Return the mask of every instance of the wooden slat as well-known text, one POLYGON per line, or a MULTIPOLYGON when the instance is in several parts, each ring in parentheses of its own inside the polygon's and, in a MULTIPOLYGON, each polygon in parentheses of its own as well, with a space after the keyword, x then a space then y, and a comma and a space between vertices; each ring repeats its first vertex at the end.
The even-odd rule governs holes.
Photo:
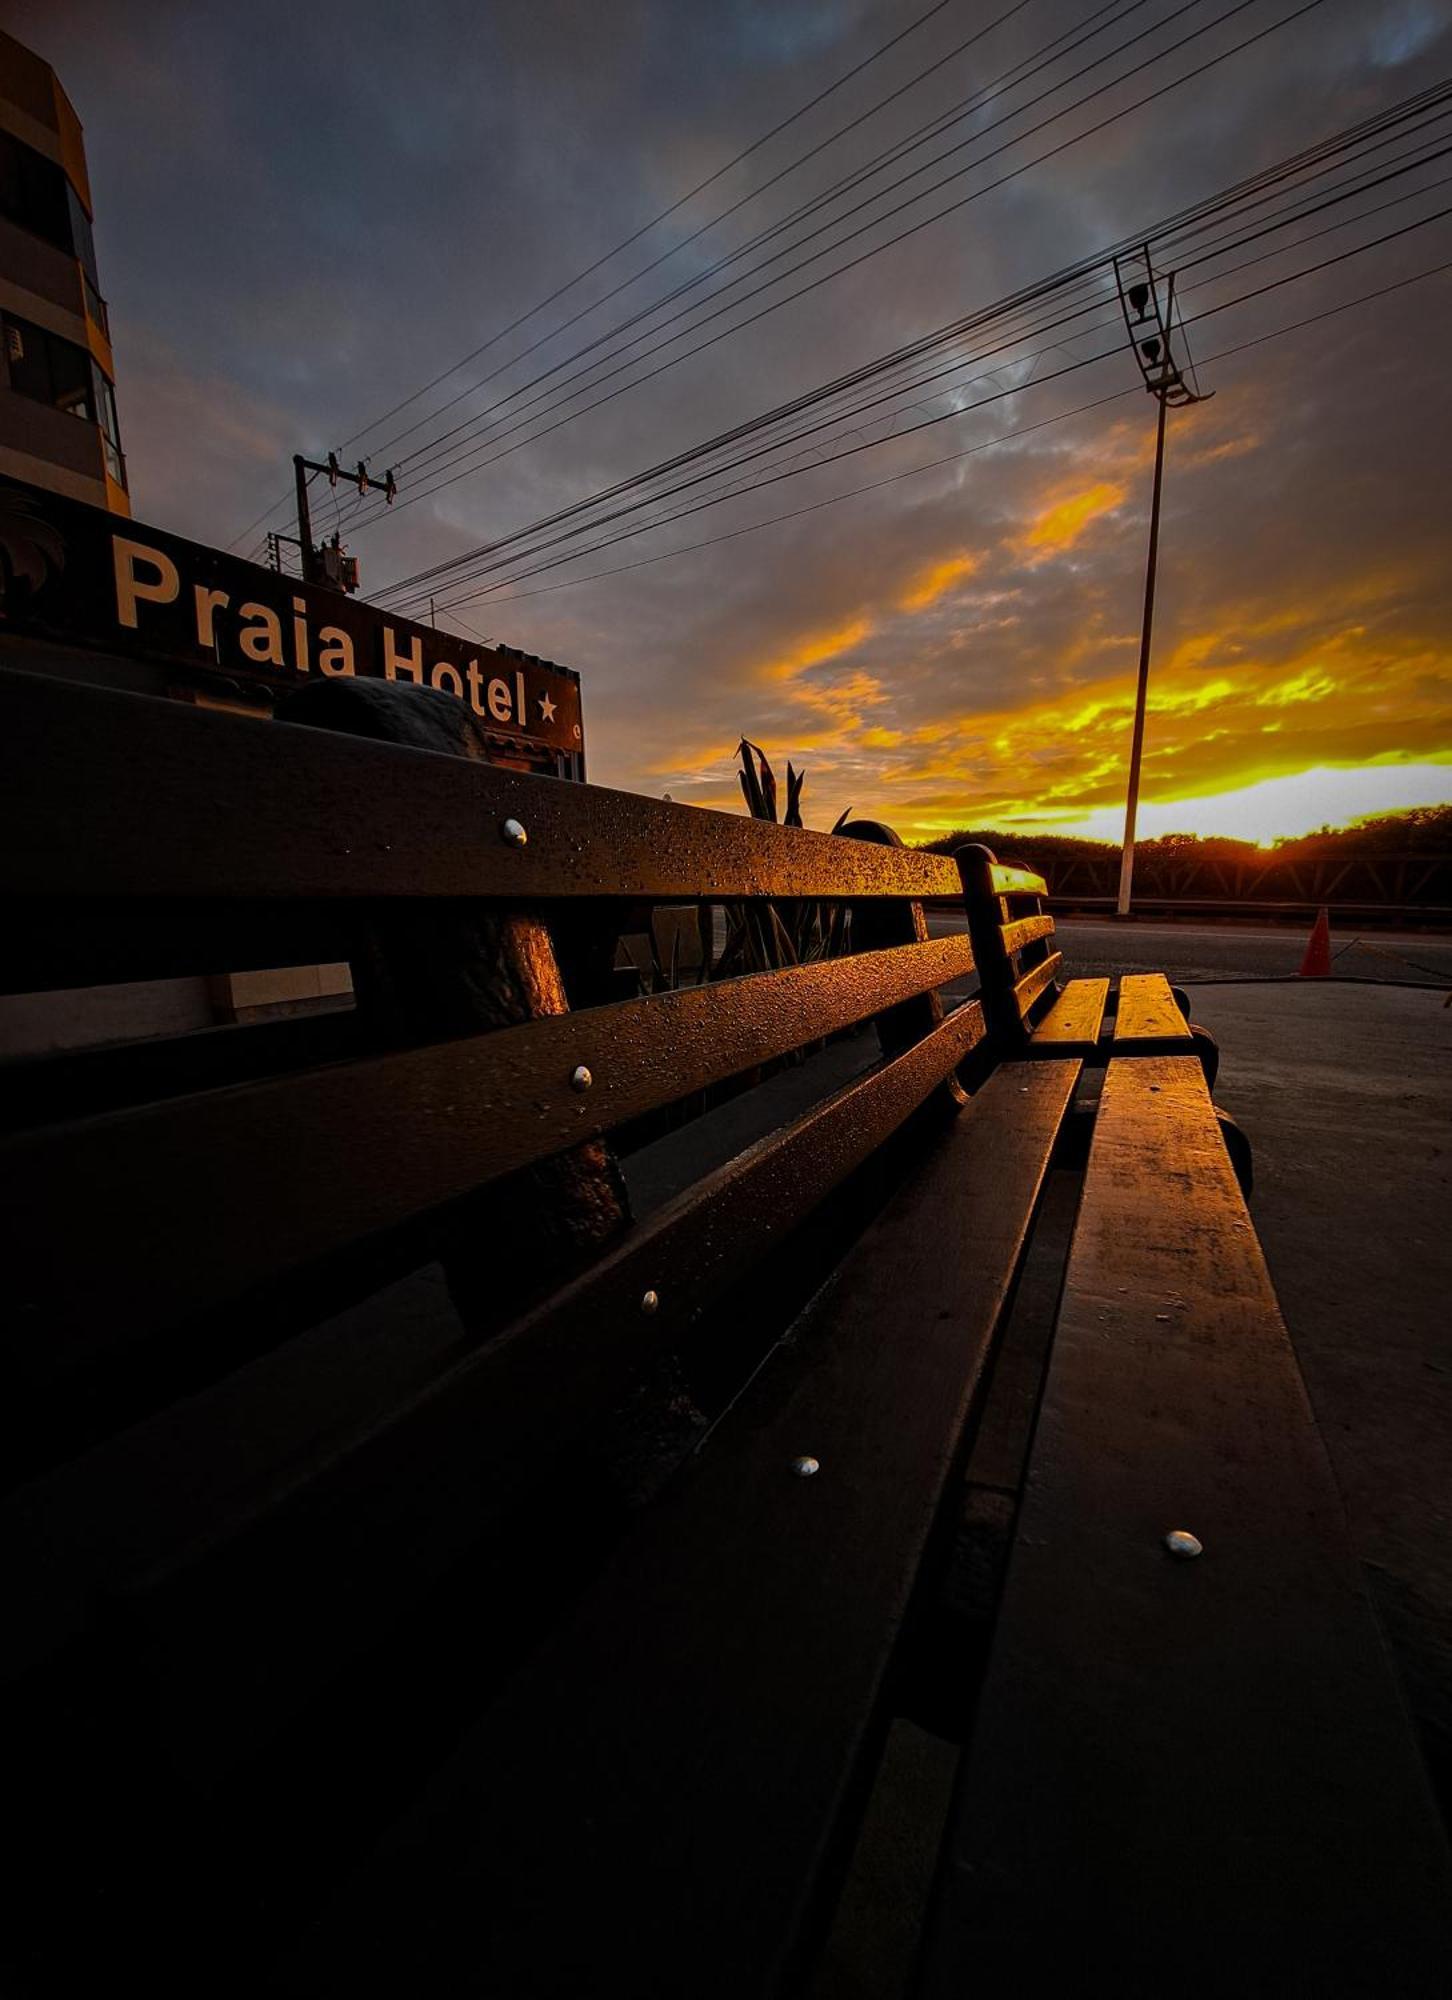
POLYGON ((24 1671, 68 1638, 119 1592, 159 1583, 296 1498, 298 1517, 271 1540, 307 1583, 285 1631, 268 1624, 268 1605, 239 1588, 227 1595, 236 1630, 227 1652, 250 1659, 247 1702, 258 1727, 276 1706, 301 1703, 339 1655, 372 1639, 390 1608, 429 1588, 527 1479, 568 1446, 651 1353, 680 1346, 700 1312, 750 1271, 915 1112, 985 1037, 979 1005, 960 1005, 932 1035, 843 1089, 680 1195, 558 1296, 389 1413, 339 1411, 321 1442, 314 1419, 240 1377, 223 1382, 176 1413, 167 1411, 21 1490, 0 1510, 0 1545, 7 1582, 6 1673, 24 1671), (654 1313, 640 1311, 647 1290, 657 1297, 654 1313))
POLYGON ((0 890, 22 896, 260 898, 495 897, 529 901, 605 894, 621 898, 690 900, 757 896, 863 898, 957 893, 960 878, 952 858, 864 843, 498 768, 466 759, 341 736, 295 724, 255 722, 182 704, 21 674, 0 674, 0 890), (526 847, 506 845, 499 829, 511 817, 527 828, 526 847), (137 773, 145 772, 145 811, 138 810, 137 773))
POLYGON ((1442 1833, 1348 1540, 1344 1517, 1259 1246, 1227 1157, 1198 1061, 1181 1057, 1112 1063, 1107 1071, 1042 1409, 986 1685, 954 1815, 924 1992, 934 1998, 1019 1988, 1030 1966, 1035 1990, 1136 1996, 1258 1994, 1436 1996, 1452 1991, 1452 1874, 1442 1833), (1205 1545, 1200 1559, 1176 1563, 1162 1540, 1170 1529, 1190 1529, 1205 1545))
POLYGON ((10 1364, 31 1381, 53 1379, 138 1332, 149 1333, 419 1214, 644 1112, 960 976, 972 964, 968 939, 959 935, 543 1019, 465 1040, 377 1057, 22 1135, 0 1149, 12 1195, 9 1220, 26 1246, 10 1343, 10 1364), (236 1215, 260 1207, 268 1226, 239 1230, 236 1215), (577 1064, 594 1080, 584 1093, 571 1087, 577 1064), (76 1217, 85 1217, 83 1250, 78 1254, 76 1217))
POLYGON ((1097 1041, 1107 1000, 1110 982, 1107 978, 1074 979, 1067 983, 1052 1007, 1035 1028, 1030 1048, 1060 1054, 1070 1051, 1080 1053, 1092 1051, 1097 1041))
POLYGON ((1188 1025, 1173 997, 1167 978, 1161 973, 1124 975, 1120 981, 1113 1036, 1115 1045, 1148 1042, 1190 1045, 1191 1038, 1188 1025))
POLYGON ((80 1048, 7 1063, 0 1070, 0 1120, 10 1130, 85 1118, 124 1107, 238 1084, 357 1056, 367 1048, 367 1025, 350 1006, 335 1011, 203 1028, 173 1037, 80 1048))
POLYGON ((959 1463, 964 1420, 1015 1271, 1076 1072, 1071 1065, 1004 1066, 844 1264, 839 1281, 708 1441, 690 1473, 646 1521, 581 1607, 472 1734, 435 1789, 315 1942, 299 1991, 321 1965, 343 1990, 365 1970, 388 1987, 546 1996, 628 1993, 638 2000, 793 1992, 793 1956, 835 1858, 838 1816, 875 1742, 873 1725, 929 1533, 959 1463), (803 1452, 821 1461, 816 1478, 794 1478, 791 1464, 803 1452))
POLYGON ((991 871, 991 884, 993 893, 1000 895, 1043 895, 1047 893, 1047 885, 1043 877, 1028 870, 994 862, 991 871))
POLYGON ((1006 953, 1013 955, 1035 942, 1054 935, 1054 919, 1047 915, 1035 915, 1004 924, 1002 928, 1003 943, 1006 953))
POLYGON ((314 901, 228 902, 196 898, 101 898, 67 894, 54 897, 14 895, 5 902, 6 950, 0 957, 0 992, 40 992, 80 986, 351 961, 362 929, 381 906, 358 899, 345 904, 314 901))
POLYGON ((1033 967, 1018 980, 1013 988, 1019 1019, 1026 1019, 1033 1006, 1055 979, 1062 964, 1062 954, 1055 952, 1033 967))

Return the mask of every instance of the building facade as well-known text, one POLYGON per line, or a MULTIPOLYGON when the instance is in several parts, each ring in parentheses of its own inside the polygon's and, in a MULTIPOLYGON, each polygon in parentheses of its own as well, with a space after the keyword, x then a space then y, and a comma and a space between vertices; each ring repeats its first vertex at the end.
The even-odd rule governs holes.
POLYGON ((99 286, 92 231, 92 207, 80 120, 49 64, 0 31, 0 473, 124 515, 130 510, 114 393, 115 373, 106 308, 99 286))

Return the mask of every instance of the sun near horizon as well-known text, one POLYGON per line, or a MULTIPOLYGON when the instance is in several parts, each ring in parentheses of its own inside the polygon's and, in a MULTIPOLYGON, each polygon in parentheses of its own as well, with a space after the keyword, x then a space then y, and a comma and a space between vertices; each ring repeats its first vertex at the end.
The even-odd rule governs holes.
MULTIPOLYGON (((1342 831, 1373 818, 1452 804, 1452 765, 1452 761, 1356 767, 1318 767, 1195 798, 1171 801, 1141 800, 1137 818, 1137 838, 1146 840, 1181 833, 1201 838, 1225 837, 1251 842, 1261 847, 1323 831, 1342 831)), ((1124 831, 1122 806, 1103 806, 1083 814, 1054 815, 1030 810, 995 816, 1005 830, 1119 842, 1124 831)), ((946 825, 934 831, 944 833, 954 830, 946 825)))

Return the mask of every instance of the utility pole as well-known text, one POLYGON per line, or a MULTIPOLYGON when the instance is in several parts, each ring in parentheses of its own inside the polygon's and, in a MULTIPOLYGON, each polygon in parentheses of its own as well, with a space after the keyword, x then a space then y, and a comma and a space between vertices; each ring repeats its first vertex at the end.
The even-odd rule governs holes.
POLYGON ((1171 339, 1174 310, 1175 273, 1167 277, 1163 310, 1147 244, 1134 259, 1113 260, 1120 302, 1131 346, 1148 392, 1157 400, 1156 442, 1140 652, 1127 790, 1125 825, 1116 913, 1121 918, 1130 914, 1137 814, 1146 714, 1156 580, 1167 409, 1210 399, 1199 390, 1191 361, 1192 389, 1174 360, 1171 339), (1135 266, 1143 264, 1143 278, 1134 275, 1135 266))
POLYGON ((357 486, 360 495, 372 490, 384 494, 387 504, 391 506, 398 490, 393 468, 388 469, 382 481, 368 475, 366 461, 359 460, 353 473, 344 472, 334 452, 329 452, 326 462, 312 461, 297 453, 293 458, 296 487, 297 525, 304 580, 343 589, 357 589, 357 564, 343 554, 340 538, 336 534, 332 544, 317 549, 313 542, 308 494, 309 476, 314 473, 326 475, 335 489, 340 477, 357 486))

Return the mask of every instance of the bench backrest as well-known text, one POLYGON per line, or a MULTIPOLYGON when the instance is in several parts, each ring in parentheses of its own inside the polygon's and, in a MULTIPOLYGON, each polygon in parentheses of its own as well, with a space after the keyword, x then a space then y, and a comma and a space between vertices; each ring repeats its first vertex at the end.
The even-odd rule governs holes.
POLYGON ((987 896, 1035 901, 997 940, 1006 996, 944 1006, 942 988, 970 985, 984 928, 931 937, 921 905, 964 892, 955 859, 906 851, 872 822, 835 837, 524 775, 461 757, 18 674, 0 685, 8 990, 16 992, 346 959, 358 990, 352 1011, 12 1064, 5 1154, 12 1304, 6 1360, 10 1494, 0 1513, 12 1609, 7 1677, 27 1719, 19 1766, 54 1796, 57 1765, 134 1758, 150 1824, 197 1814, 251 1840, 304 1744, 331 1788, 329 1811, 268 1835, 322 1850, 410 1785, 451 1705, 429 1643, 445 1649, 462 1573, 493 1595, 502 1658, 548 1614, 573 1562, 587 1563, 655 1420, 619 1423, 621 1404, 681 1411, 671 1357, 687 1337, 719 1354, 723 1396, 801 1300, 791 1289, 831 1258, 780 1254, 824 1210, 823 1245, 891 1185, 894 1134, 964 1100, 961 1081, 992 1056, 987 1014, 1032 1005, 1054 976, 1040 881, 980 863, 987 896), (633 1224, 613 1136, 869 1021, 877 1044, 828 1096, 785 1118, 633 1224), (616 940, 672 904, 721 912, 741 945, 739 976, 617 999, 616 940), (363 1727, 373 1760, 366 1800, 353 1767, 363 1727), (788 963, 782 930, 794 929, 806 962, 788 963))

